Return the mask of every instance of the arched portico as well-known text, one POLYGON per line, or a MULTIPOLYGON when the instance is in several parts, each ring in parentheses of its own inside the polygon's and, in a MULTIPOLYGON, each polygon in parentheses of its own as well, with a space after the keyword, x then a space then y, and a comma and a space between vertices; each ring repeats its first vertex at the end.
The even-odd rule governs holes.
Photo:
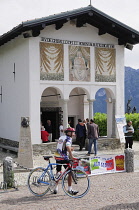
POLYGON ((90 95, 89 91, 85 88, 81 87, 74 87, 69 93, 68 110, 68 116, 74 120, 74 126, 75 126, 79 118, 84 119, 89 118, 89 114, 91 113, 91 117, 92 119, 93 107, 94 106, 90 106, 90 95))
POLYGON ((78 118, 85 119, 93 116, 93 109, 92 102, 90 99, 90 95, 88 90, 84 88, 78 87, 73 86, 72 88, 68 88, 67 90, 63 89, 63 93, 60 88, 54 87, 51 86, 44 89, 41 96, 41 100, 40 104, 41 116, 40 118, 45 127, 46 120, 49 118, 52 122, 53 127, 54 125, 54 131, 53 140, 54 142, 54 138, 58 138, 59 136, 59 125, 60 121, 63 121, 63 125, 64 129, 68 126, 68 118, 72 119, 72 126, 75 127, 78 120, 78 118))
POLYGON ((59 137, 59 127, 60 121, 64 120, 63 119, 63 117, 62 113, 63 113, 60 101, 63 96, 61 90, 55 87, 48 87, 42 92, 40 106, 41 114, 40 119, 45 128, 47 121, 47 120, 51 120, 52 126, 52 131, 53 135, 52 136, 54 142, 55 140, 55 139, 59 137))
MULTIPOLYGON (((106 94, 106 100, 105 98, 106 103, 107 111, 106 109, 107 117, 107 137, 109 138, 114 137, 116 136, 115 127, 115 100, 116 102, 115 97, 113 92, 114 91, 107 87, 104 87, 104 91, 106 94)), ((97 92, 96 93, 97 95, 97 92)), ((95 97, 96 99, 96 96, 95 97)))

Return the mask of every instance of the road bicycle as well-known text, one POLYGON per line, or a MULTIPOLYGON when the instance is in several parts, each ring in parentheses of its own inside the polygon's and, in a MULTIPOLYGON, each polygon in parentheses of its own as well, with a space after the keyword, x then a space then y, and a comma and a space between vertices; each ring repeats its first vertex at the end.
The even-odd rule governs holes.
POLYGON ((28 182, 27 182, 29 190, 35 195, 38 196, 42 196, 46 194, 49 190, 52 194, 53 193, 56 187, 60 180, 61 180, 62 188, 66 195, 67 195, 73 198, 80 198, 84 196, 88 193, 90 186, 90 180, 88 176, 85 172, 86 171, 80 170, 84 167, 78 166, 76 168, 73 168, 73 164, 75 166, 80 159, 81 158, 76 159, 73 161, 69 161, 69 163, 64 164, 50 163, 50 158, 52 158, 52 156, 43 156, 45 160, 49 161, 49 163, 47 167, 46 168, 40 167, 38 167, 32 170, 30 173, 28 177, 28 182), (56 179, 54 174, 53 171, 53 170, 56 166, 57 165, 67 165, 66 169, 62 172, 61 171, 61 175, 56 179), (72 179, 72 189, 76 190, 78 192, 76 195, 70 194, 70 192, 68 190, 68 178, 69 174, 71 175, 72 179))

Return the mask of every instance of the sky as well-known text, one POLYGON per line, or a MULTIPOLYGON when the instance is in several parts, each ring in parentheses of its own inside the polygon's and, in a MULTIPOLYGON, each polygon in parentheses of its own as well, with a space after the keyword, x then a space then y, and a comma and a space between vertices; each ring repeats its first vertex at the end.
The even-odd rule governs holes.
MULTIPOLYGON (((4 34, 24 21, 30 20, 32 19, 44 17, 55 14, 79 8, 88 6, 91 2, 92 6, 112 17, 131 27, 139 32, 139 0, 4 0, 0 0, 0 35, 4 34)), ((133 51, 125 49, 125 66, 129 66, 135 69, 139 69, 139 44, 134 45, 133 51)))

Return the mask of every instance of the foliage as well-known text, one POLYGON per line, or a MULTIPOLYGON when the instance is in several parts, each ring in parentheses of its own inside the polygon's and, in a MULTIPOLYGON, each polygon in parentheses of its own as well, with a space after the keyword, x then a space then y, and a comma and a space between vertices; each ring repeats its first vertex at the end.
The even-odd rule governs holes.
POLYGON ((102 136, 107 136, 107 114, 103 113, 95 113, 94 118, 95 123, 98 124, 99 128, 99 135, 102 136))
POLYGON ((134 140, 139 141, 139 129, 138 131, 139 125, 139 113, 130 114, 132 113, 128 114, 125 114, 126 119, 127 121, 130 120, 132 121, 132 123, 134 130, 134 136, 133 134, 134 140))
MULTIPOLYGON (((102 136, 107 136, 107 114, 97 112, 96 114, 95 112, 94 119, 95 123, 99 126, 99 135, 102 136)), ((132 123, 134 130, 133 140, 138 141, 139 141, 139 113, 130 114, 132 113, 128 114, 125 114, 126 120, 126 121, 131 120, 132 122, 132 123)))
MULTIPOLYGON (((99 128, 99 135, 102 136, 107 136, 107 114, 101 113, 95 113, 94 118, 95 123, 98 124, 99 128)), ((134 133, 133 138, 135 141, 139 141, 139 113, 133 113, 135 114, 129 113, 131 114, 125 114, 126 120, 126 121, 131 120, 132 122, 133 127, 134 129, 134 133)))

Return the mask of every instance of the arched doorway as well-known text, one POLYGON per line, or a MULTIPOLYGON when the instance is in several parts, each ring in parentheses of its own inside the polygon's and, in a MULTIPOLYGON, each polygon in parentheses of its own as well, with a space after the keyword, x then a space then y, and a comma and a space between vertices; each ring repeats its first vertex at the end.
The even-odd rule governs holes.
POLYGON ((101 88, 96 92, 95 97, 96 101, 94 103, 94 108, 95 112, 106 113, 107 115, 107 137, 109 138, 114 137, 116 136, 115 131, 116 127, 115 129, 115 98, 112 90, 108 88, 101 88), (99 107, 98 105, 99 103, 99 107))
POLYGON ((72 125, 75 127, 79 118, 83 120, 84 119, 88 118, 89 114, 89 104, 88 100, 90 96, 89 95, 88 91, 86 89, 78 87, 77 87, 73 89, 72 90, 69 95, 68 110, 68 119, 71 120, 72 125))
POLYGON ((40 116, 42 124, 46 128, 47 119, 48 120, 50 120, 52 125, 52 141, 55 141, 55 139, 59 138, 59 126, 63 116, 62 115, 62 108, 60 107, 59 100, 61 99, 61 95, 59 90, 53 87, 47 87, 43 92, 41 98, 40 106, 40 110, 41 116, 40 116))

